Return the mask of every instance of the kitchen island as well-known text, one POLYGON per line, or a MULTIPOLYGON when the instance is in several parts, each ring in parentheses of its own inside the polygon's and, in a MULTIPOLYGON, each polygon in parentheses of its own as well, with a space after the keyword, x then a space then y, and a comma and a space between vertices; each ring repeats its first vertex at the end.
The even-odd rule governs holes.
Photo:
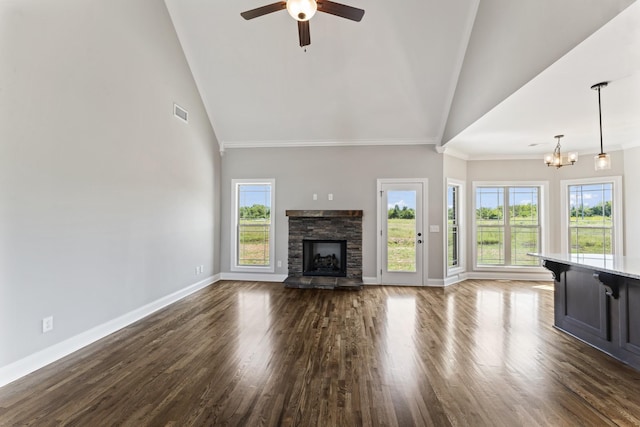
POLYGON ((611 255, 538 254, 531 254, 542 259, 542 265, 553 274, 555 283, 554 298, 554 323, 555 327, 640 370, 640 259, 611 255))

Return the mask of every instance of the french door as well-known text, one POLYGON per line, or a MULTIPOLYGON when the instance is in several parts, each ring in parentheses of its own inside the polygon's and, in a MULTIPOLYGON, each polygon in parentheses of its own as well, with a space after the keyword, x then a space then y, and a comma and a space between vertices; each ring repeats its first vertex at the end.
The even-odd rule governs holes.
POLYGON ((424 276, 425 262, 425 235, 423 227, 424 206, 426 186, 426 180, 378 180, 379 204, 378 222, 379 226, 378 241, 379 279, 382 284, 388 284, 422 286, 425 282, 424 276))

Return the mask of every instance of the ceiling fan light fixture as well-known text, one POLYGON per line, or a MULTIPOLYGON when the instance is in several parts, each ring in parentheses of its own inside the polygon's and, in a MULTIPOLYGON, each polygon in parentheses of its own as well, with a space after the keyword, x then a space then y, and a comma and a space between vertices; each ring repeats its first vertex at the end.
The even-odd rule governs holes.
POLYGON ((286 5, 287 10, 290 15, 295 19, 302 22, 307 21, 313 17, 317 10, 317 4, 315 0, 287 0, 286 5))

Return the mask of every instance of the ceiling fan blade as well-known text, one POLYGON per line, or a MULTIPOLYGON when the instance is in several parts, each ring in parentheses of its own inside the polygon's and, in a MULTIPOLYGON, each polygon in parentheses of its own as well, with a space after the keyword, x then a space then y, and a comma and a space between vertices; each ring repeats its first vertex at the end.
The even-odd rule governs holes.
POLYGON ((250 10, 241 13, 241 16, 246 20, 253 19, 264 15, 282 10, 286 8, 286 1, 279 1, 279 2, 260 7, 250 10))
POLYGON ((304 47, 305 46, 310 45, 310 30, 309 21, 298 21, 298 29, 299 35, 300 47, 304 47))
POLYGON ((365 12, 364 10, 341 4, 326 0, 317 0, 317 10, 354 21, 359 22, 362 18, 365 12))

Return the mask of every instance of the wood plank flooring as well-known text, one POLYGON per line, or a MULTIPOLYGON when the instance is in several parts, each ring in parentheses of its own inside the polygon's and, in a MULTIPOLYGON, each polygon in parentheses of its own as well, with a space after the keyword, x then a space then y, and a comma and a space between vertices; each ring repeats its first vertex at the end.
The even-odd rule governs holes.
POLYGON ((366 287, 361 292, 285 289, 282 284, 226 281, 213 285, 56 363, 0 389, 0 425, 148 426, 360 426, 517 426, 572 426, 640 425, 640 373, 552 327, 552 291, 548 282, 468 281, 448 288, 366 287))

